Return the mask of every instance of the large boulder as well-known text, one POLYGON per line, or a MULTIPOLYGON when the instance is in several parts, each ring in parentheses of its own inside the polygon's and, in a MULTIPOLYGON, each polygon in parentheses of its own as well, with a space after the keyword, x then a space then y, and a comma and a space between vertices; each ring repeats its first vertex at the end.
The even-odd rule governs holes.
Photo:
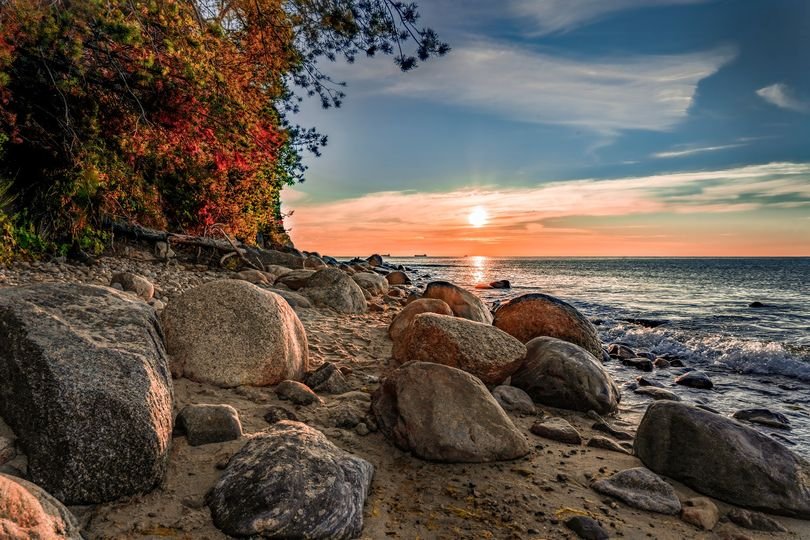
POLYGON ((601 415, 616 411, 620 398, 619 389, 596 357, 583 348, 568 342, 549 337, 539 337, 528 342, 526 360, 512 376, 511 385, 522 389, 528 393, 534 401, 549 406, 586 412, 592 409, 601 415))
POLYGON ((365 313, 367 309, 367 304, 361 287, 349 276, 344 272, 336 268, 327 268, 318 271, 309 278, 304 288, 300 289, 301 293, 308 297, 315 306, 330 308, 341 313, 354 314, 365 313))
POLYGON ((492 315, 482 300, 474 294, 451 283, 442 281, 436 281, 428 284, 422 297, 442 300, 448 304, 456 316, 471 320, 477 322, 488 324, 492 324, 492 315))
POLYGON ((173 372, 177 376, 184 376, 192 380, 222 387, 232 387, 244 385, 261 386, 272 385, 286 379, 300 379, 307 369, 308 355, 307 338, 302 324, 289 304, 279 295, 243 281, 233 280, 220 280, 207 283, 186 292, 171 302, 163 314, 164 329, 173 372))
POLYGON ((374 469, 371 464, 338 448, 320 432, 304 424, 287 420, 281 420, 250 440, 230 461, 223 475, 206 498, 215 525, 228 535, 242 537, 328 539, 351 539, 359 536, 363 526, 363 506, 371 485, 374 469))
POLYGON ((448 304, 442 300, 434 299, 418 299, 406 305, 394 318, 389 326, 388 333, 392 340, 397 341, 400 337, 409 327, 416 316, 422 313, 434 313, 444 315, 452 316, 453 313, 448 304))
POLYGON ((494 325, 525 343, 537 337, 552 337, 575 344, 585 349, 597 358, 602 357, 602 347, 595 327, 577 310, 569 304, 555 297, 539 293, 523 295, 501 304, 495 312, 494 325))
POLYGON ((410 285, 411 281, 407 274, 399 270, 391 272, 384 277, 390 285, 410 285))
POLYGON ((487 385, 495 385, 502 382, 519 368, 526 354, 526 347, 516 339, 491 325, 471 321, 466 319, 431 313, 423 313, 415 316, 409 327, 394 343, 392 354, 393 358, 400 363, 412 361, 437 363, 464 370, 474 375, 487 385))
POLYGON ((139 300, 110 288, 75 284, 39 284, 25 287, 0 289, 0 413, 13 430, 28 458, 28 478, 67 504, 99 503, 150 490, 162 479, 166 467, 172 430, 173 388, 160 325, 154 310, 139 300))
POLYGON ((423 459, 445 462, 486 462, 519 458, 530 452, 527 441, 494 399, 480 380, 464 371, 434 363, 412 362, 402 366, 390 374, 372 396, 372 411, 382 432, 398 447, 423 459))
POLYGON ((773 439, 732 419, 684 403, 669 401, 656 401, 649 406, 638 428, 634 444, 635 453, 651 470, 679 481, 697 491, 729 503, 767 512, 806 519, 810 518, 810 464, 773 439))
POLYGON ((351 277, 361 288, 368 292, 373 296, 382 296, 388 292, 389 285, 384 276, 376 273, 364 272, 353 274, 351 277))
POLYGON ((7 540, 82 540, 80 528, 76 519, 60 502, 36 485, 19 478, 0 474, 0 538, 7 540))

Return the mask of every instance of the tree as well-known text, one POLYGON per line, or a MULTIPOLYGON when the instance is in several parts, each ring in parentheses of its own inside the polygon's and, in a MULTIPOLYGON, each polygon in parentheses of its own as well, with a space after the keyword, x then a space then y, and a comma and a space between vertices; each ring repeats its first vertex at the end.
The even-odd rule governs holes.
POLYGON ((359 55, 392 54, 399 67, 408 72, 420 61, 449 51, 431 29, 419 29, 416 5, 387 0, 15 0, 0 0, 0 144, 5 140, 5 150, 0 157, 0 176, 8 179, 20 220, 35 224, 44 236, 78 238, 90 236, 104 216, 199 234, 215 223, 223 223, 228 231, 247 241, 277 226, 279 190, 303 178, 301 151, 318 152, 327 140, 313 128, 305 129, 289 121, 303 95, 319 96, 324 107, 340 105, 344 87, 323 72, 319 62, 343 57, 351 62, 359 55))

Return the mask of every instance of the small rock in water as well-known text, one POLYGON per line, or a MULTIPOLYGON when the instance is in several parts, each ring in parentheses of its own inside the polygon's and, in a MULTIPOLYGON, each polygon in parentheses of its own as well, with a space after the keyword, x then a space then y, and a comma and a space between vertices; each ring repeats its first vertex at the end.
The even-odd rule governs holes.
POLYGON ((656 400, 664 400, 681 401, 681 398, 675 393, 665 389, 652 386, 643 386, 633 390, 634 393, 642 395, 646 395, 656 400))
POLYGON ((620 453, 628 454, 629 452, 615 441, 606 437, 594 436, 588 442, 586 446, 593 448, 603 449, 620 453))
POLYGON ((284 380, 276 386, 275 391, 279 398, 283 400, 288 400, 297 405, 308 405, 314 403, 323 403, 322 399, 305 384, 291 380, 284 380))
POLYGON ((654 367, 655 367, 659 369, 668 369, 674 365, 668 360, 663 358, 656 358, 653 362, 654 367))
POLYGON ((658 382, 643 376, 640 376, 636 378, 639 386, 644 387, 656 387, 663 388, 662 384, 658 382))
POLYGON ((738 411, 733 414, 733 418, 763 425, 773 428, 784 429, 790 430, 790 423, 787 417, 783 414, 763 408, 753 408, 738 411))
POLYGON ((638 357, 634 358, 626 359, 621 360, 622 364, 642 371, 649 372, 653 372, 653 363, 650 359, 638 357))
POLYGON ((509 280, 497 280, 499 281, 494 281, 490 283, 489 284, 490 287, 496 289, 509 289, 511 288, 511 284, 509 280))
POLYGON ((267 411, 263 417, 266 422, 270 424, 276 423, 282 420, 289 420, 298 421, 296 414, 283 407, 277 406, 273 406, 267 411))
POLYGON ((629 347, 623 344, 619 343, 614 343, 609 345, 608 350, 608 354, 612 357, 623 359, 628 359, 636 357, 636 353, 629 347))
POLYGON ((716 505, 707 497, 696 497, 684 501, 681 516, 683 520, 700 528, 706 530, 712 530, 719 521, 719 511, 716 505))
POLYGON ((673 487, 657 475, 648 469, 641 467, 620 471, 609 478, 594 482, 591 487, 597 492, 615 497, 632 507, 647 511, 669 514, 678 514, 681 510, 681 504, 673 487))
POLYGON ((578 445, 582 444, 582 439, 580 433, 568 422, 561 418, 550 418, 545 420, 537 421, 531 426, 530 431, 534 434, 538 436, 564 443, 578 445))
POLYGON ((609 535, 595 519, 585 516, 574 516, 565 521, 566 526, 584 540, 609 540, 609 535))
POLYGON ((190 445, 196 446, 239 439, 242 435, 242 428, 238 413, 232 406, 224 404, 217 405, 211 404, 192 404, 185 407, 178 415, 176 423, 178 431, 185 434, 190 445))
POLYGON ((777 521, 764 514, 739 508, 733 508, 727 515, 728 519, 739 526, 751 530, 771 532, 787 532, 787 529, 777 521))
POLYGON ((676 384, 698 389, 712 389, 714 385, 708 375, 701 371, 693 370, 682 375, 675 379, 676 384))
POLYGON ((758 301, 753 301, 755 302, 750 303, 748 307, 751 308, 760 308, 767 307, 762 302, 758 301))

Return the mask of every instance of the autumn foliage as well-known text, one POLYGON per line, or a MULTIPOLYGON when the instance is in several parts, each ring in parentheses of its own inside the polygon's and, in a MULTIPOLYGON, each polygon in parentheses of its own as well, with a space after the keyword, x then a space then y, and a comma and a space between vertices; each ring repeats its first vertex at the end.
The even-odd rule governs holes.
MULTIPOLYGON (((317 133, 293 127, 284 116, 295 110, 294 86, 321 97, 325 105, 338 104, 342 94, 316 66, 317 57, 341 54, 352 60, 355 53, 391 52, 416 21, 414 7, 395 2, 326 2, 261 0, 0 0, 0 177, 11 185, 16 212, 46 235, 68 235, 75 238, 107 218, 200 234, 213 224, 222 222, 230 233, 249 241, 279 225, 279 189, 301 178, 301 149, 315 150, 325 141, 317 133)), ((447 51, 431 31, 416 31, 419 58, 447 51)), ((399 54, 396 59, 405 70, 416 59, 399 54)))

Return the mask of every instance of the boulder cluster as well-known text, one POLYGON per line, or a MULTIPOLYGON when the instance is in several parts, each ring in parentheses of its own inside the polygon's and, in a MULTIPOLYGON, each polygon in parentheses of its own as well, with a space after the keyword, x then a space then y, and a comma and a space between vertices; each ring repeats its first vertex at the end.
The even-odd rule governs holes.
MULTIPOLYGON (((215 526, 232 537, 357 539, 363 532, 363 507, 374 484, 375 465, 335 445, 323 432, 298 420, 286 406, 270 409, 264 417, 270 426, 247 437, 237 410, 226 404, 194 403, 177 410, 173 378, 249 393, 251 387, 273 387, 278 398, 298 406, 323 406, 322 394, 338 395, 341 406, 329 411, 335 423, 363 434, 378 430, 393 447, 420 459, 444 463, 476 463, 517 460, 536 452, 536 438, 637 456, 638 466, 593 478, 592 490, 631 507, 653 513, 672 514, 701 529, 711 530, 722 517, 715 500, 750 510, 732 509, 727 518, 737 524, 774 522, 756 511, 810 520, 810 464, 774 440, 738 420, 785 427, 787 418, 763 409, 750 409, 730 418, 681 402, 678 395, 641 377, 632 390, 653 399, 634 435, 612 424, 622 393, 603 363, 614 359, 645 373, 673 362, 622 344, 603 345, 593 324, 572 305, 546 294, 525 294, 503 303, 493 312, 476 294, 448 282, 435 281, 418 290, 404 268, 388 265, 380 255, 344 263, 312 253, 297 254, 259 250, 248 254, 262 265, 193 287, 156 307, 157 290, 144 275, 114 275, 109 287, 64 283, 46 283, 0 288, 0 415, 17 437, 13 444, 0 444, 0 465, 19 449, 27 458, 26 478, 0 473, 0 538, 82 538, 77 521, 66 506, 106 503, 156 490, 165 476, 173 437, 183 436, 192 447, 247 439, 223 465, 221 476, 204 498, 215 526), (392 364, 376 386, 365 393, 351 388, 343 371, 333 364, 313 365, 307 334, 298 313, 310 309, 331 310, 338 317, 395 309, 389 328, 392 364), (590 418, 599 434, 586 439, 566 418, 576 414, 590 418), (668 479, 675 480, 708 497, 682 497, 668 479), (534 417, 530 431, 518 427, 515 417, 534 417)), ((591 516, 573 516, 564 523, 581 537, 606 538, 608 533, 591 516)), ((713 388, 708 375, 692 370, 673 382, 699 391, 713 388)), ((490 287, 507 288, 505 280, 490 287)))

